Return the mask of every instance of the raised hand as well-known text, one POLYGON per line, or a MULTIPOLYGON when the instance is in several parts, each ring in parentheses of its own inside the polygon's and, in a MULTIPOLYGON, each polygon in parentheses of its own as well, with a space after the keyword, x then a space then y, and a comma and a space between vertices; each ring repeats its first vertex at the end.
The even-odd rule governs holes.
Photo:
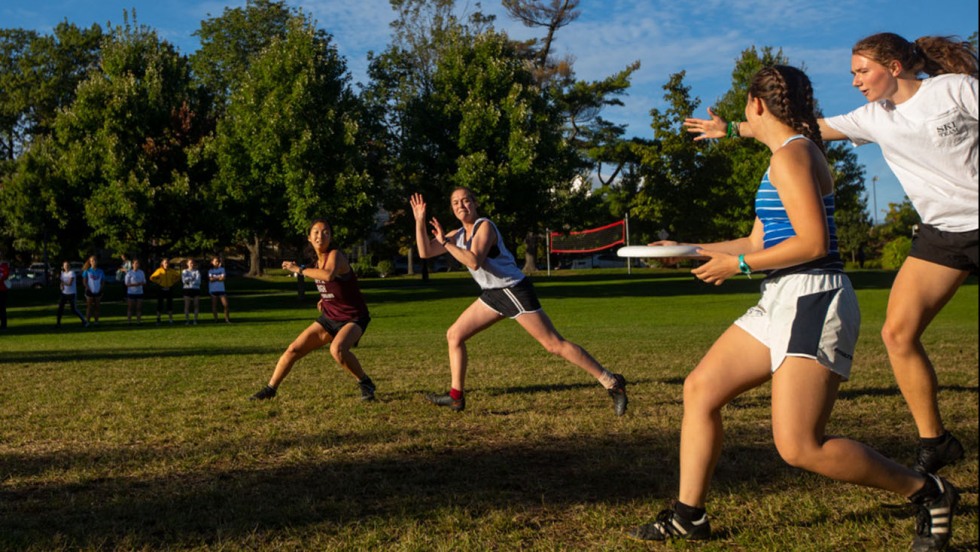
POLYGON ((707 109, 710 119, 687 118, 683 121, 683 125, 688 132, 699 134, 694 139, 695 141, 713 138, 722 138, 726 136, 727 124, 725 121, 715 114, 710 107, 707 109))
POLYGON ((414 217, 416 221, 425 220, 426 208, 426 204, 421 194, 417 193, 411 195, 410 202, 414 217))

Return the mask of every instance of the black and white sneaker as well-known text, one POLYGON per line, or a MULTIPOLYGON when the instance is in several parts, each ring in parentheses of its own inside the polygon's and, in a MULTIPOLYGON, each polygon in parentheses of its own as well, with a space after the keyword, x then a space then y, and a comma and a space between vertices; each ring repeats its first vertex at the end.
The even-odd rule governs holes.
POLYGON ((955 487, 946 480, 931 474, 925 476, 933 478, 941 493, 937 498, 932 501, 918 504, 915 529, 916 535, 911 549, 915 552, 931 552, 944 550, 950 539, 952 531, 952 521, 959 498, 959 494, 955 487))
POLYGON ((249 400, 265 400, 270 399, 275 397, 277 392, 276 388, 267 385, 265 387, 249 397, 249 400))
POLYGON ((424 396, 430 403, 443 407, 447 407, 456 412, 462 412, 465 408, 465 395, 458 400, 453 399, 449 394, 443 395, 438 395, 434 393, 429 393, 424 396))
POLYGON ((936 473, 942 468, 955 463, 962 458, 964 454, 964 450, 962 445, 958 439, 950 433, 947 432, 942 443, 936 446, 920 446, 918 450, 917 459, 914 469, 921 474, 936 473))
POLYGON ((696 541, 708 540, 710 536, 710 524, 705 514, 699 520, 688 522, 682 519, 671 509, 665 509, 658 514, 655 521, 631 530, 626 534, 631 538, 642 541, 664 541, 672 539, 680 539, 696 541))
POLYGON ((618 416, 622 416, 626 413, 628 402, 628 398, 626 392, 626 387, 627 383, 624 377, 620 374, 613 374, 616 381, 615 386, 607 390, 613 401, 615 414, 618 416))
POLYGON ((376 389, 376 387, 370 378, 366 377, 365 379, 358 382, 359 387, 361 392, 361 400, 366 401, 373 401, 375 398, 374 394, 376 389))

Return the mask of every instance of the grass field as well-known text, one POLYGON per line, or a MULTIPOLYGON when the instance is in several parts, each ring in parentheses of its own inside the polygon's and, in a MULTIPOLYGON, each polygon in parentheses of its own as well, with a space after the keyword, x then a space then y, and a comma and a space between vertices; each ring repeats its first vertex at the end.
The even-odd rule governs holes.
MULTIPOLYGON (((682 380, 717 336, 757 298, 759 280, 736 279, 717 289, 678 271, 591 270, 535 278, 542 303, 560 331, 630 381, 630 411, 616 419, 606 392, 582 371, 545 352, 512 321, 504 321, 470 341, 467 411, 457 414, 427 405, 420 394, 448 389, 445 330, 478 293, 467 274, 438 274, 426 283, 414 276, 362 281, 374 318, 356 353, 378 386, 378 402, 361 403, 356 383, 322 350, 299 362, 272 402, 247 401, 267 380, 281 351, 316 316, 312 289, 301 303, 293 280, 283 277, 229 281, 233 324, 213 323, 206 297, 199 326, 184 326, 181 302, 176 326, 154 326, 151 303, 143 327, 126 326, 120 288, 111 289, 100 327, 86 330, 68 316, 62 329, 54 328, 55 299, 51 291, 11 290, 10 327, 0 338, 0 549, 215 550, 646 550, 658 547, 628 540, 624 532, 656 515, 676 495, 682 380)), ((771 444, 768 385, 737 398, 726 410, 726 443, 708 502, 716 539, 695 548, 709 550, 907 550, 915 522, 903 500, 888 493, 839 483, 786 466, 771 444)), ((942 473, 962 490, 951 549, 978 549, 978 287, 972 277, 923 337, 939 373, 941 412, 967 448, 967 459, 942 473)), ((863 309, 863 329, 852 379, 843 385, 829 432, 856 438, 909 465, 914 452, 915 427, 893 379, 879 335, 892 273, 870 271, 851 274, 863 309)))

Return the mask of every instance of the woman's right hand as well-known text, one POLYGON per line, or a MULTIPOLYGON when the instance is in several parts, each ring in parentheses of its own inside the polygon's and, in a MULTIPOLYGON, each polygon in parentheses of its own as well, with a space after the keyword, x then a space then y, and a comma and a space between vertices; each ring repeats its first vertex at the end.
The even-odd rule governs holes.
POLYGON ((683 121, 683 125, 689 133, 695 133, 699 135, 694 138, 695 141, 716 138, 724 138, 727 133, 727 122, 715 114, 710 107, 707 109, 710 119, 687 118, 683 121))
POLYGON ((426 204, 421 194, 417 193, 413 193, 410 199, 410 202, 414 217, 418 221, 424 221, 426 212, 426 204))

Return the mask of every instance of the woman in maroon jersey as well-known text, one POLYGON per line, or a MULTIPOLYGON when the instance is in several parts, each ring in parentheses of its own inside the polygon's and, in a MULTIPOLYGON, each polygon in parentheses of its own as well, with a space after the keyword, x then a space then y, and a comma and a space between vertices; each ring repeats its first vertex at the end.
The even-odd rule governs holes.
POLYGON ((370 320, 369 312, 358 285, 356 276, 344 254, 332 245, 332 234, 330 224, 321 218, 312 222, 308 238, 310 246, 315 254, 310 256, 314 263, 308 266, 291 261, 282 262, 283 269, 314 280, 321 297, 318 306, 321 315, 294 340, 279 359, 268 385, 250 397, 250 401, 275 398, 279 385, 297 361, 316 349, 329 345, 331 354, 338 364, 358 380, 362 400, 374 400, 375 386, 362 368, 358 359, 351 351, 365 331, 370 320))

